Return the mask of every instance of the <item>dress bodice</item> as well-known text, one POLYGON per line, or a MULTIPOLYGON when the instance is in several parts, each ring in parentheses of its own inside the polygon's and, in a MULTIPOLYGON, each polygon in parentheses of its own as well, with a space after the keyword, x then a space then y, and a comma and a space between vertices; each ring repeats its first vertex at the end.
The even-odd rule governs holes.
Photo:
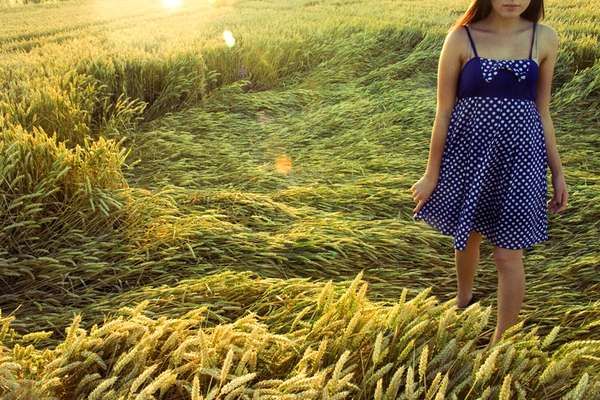
POLYGON ((539 73, 539 65, 532 57, 532 53, 536 25, 534 21, 533 26, 533 32, 529 54, 529 58, 523 59, 496 59, 479 57, 476 47, 468 26, 464 25, 475 56, 468 60, 459 73, 457 92, 457 98, 477 96, 486 97, 499 97, 535 100, 539 73))
POLYGON ((539 68, 537 62, 533 59, 506 60, 483 58, 477 56, 468 60, 463 67, 459 75, 458 81, 457 98, 476 96, 489 97, 501 97, 527 99, 535 101, 536 97, 539 68))

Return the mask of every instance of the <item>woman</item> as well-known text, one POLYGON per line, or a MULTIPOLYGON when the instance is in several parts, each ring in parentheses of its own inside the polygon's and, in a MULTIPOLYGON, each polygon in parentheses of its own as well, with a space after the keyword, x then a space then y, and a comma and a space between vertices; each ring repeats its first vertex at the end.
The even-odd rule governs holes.
POLYGON ((496 329, 490 341, 492 346, 507 328, 516 323, 524 296, 523 249, 548 239, 547 211, 558 213, 567 207, 568 194, 549 110, 552 79, 559 46, 558 36, 553 28, 537 22, 543 12, 543 0, 476 0, 450 30, 444 41, 438 67, 437 107, 426 172, 410 189, 417 204, 414 210, 414 220, 423 220, 443 233, 454 237, 455 258, 458 286, 456 299, 458 307, 463 308, 475 302, 472 290, 475 272, 479 259, 479 247, 484 235, 494 246, 493 254, 498 274, 498 315, 496 329), (552 173, 553 198, 546 204, 547 185, 546 177, 548 165, 552 173))

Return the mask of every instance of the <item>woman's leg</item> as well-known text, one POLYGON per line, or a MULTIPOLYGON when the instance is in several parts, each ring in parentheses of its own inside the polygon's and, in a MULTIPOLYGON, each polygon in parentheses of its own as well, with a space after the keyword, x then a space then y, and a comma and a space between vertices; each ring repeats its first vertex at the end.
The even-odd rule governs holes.
POLYGON ((498 313, 496 329, 490 341, 490 346, 497 342, 505 330, 517 322, 522 303, 524 297, 525 283, 525 279, 523 261, 523 249, 509 249, 496 246, 494 249, 494 258, 498 274, 498 286, 497 295, 498 313))
POLYGON ((455 261, 457 273, 457 294, 456 299, 457 303, 457 307, 463 307, 468 303, 471 298, 474 279, 476 270, 479 262, 480 250, 480 244, 482 240, 482 236, 479 232, 472 230, 469 235, 466 245, 466 248, 462 251, 455 249, 455 261))

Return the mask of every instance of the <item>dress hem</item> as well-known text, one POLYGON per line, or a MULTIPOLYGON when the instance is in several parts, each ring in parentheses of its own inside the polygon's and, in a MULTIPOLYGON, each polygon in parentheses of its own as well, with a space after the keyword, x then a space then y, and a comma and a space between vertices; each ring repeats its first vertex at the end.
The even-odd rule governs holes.
MULTIPOLYGON (((473 226, 469 231, 475 231, 479 233, 493 246, 514 250, 522 249, 529 250, 535 245, 549 240, 549 236, 547 233, 540 238, 536 238, 525 245, 521 245, 517 247, 509 245, 505 245, 501 243, 491 239, 489 233, 478 227, 473 226)), ((417 221, 422 220, 442 234, 453 238, 453 248, 457 250, 464 251, 466 248, 466 244, 462 248, 456 244, 456 236, 454 232, 443 227, 439 224, 435 223, 429 216, 421 214, 417 215, 413 215, 413 220, 417 221)), ((467 239, 468 241, 468 234, 467 239)))

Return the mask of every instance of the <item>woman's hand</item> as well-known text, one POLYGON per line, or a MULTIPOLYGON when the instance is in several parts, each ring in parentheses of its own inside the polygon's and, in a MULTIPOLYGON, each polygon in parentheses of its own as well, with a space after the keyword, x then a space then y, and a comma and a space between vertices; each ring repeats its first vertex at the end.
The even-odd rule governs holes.
POLYGON ((413 209, 413 213, 417 213, 428 199, 435 188, 437 184, 437 179, 433 178, 425 173, 418 181, 412 185, 410 189, 412 193, 413 200, 417 203, 416 207, 413 209))
POLYGON ((568 195, 566 182, 563 174, 552 175, 553 195, 552 199, 548 202, 548 206, 551 212, 558 213, 563 210, 567 207, 568 195))

